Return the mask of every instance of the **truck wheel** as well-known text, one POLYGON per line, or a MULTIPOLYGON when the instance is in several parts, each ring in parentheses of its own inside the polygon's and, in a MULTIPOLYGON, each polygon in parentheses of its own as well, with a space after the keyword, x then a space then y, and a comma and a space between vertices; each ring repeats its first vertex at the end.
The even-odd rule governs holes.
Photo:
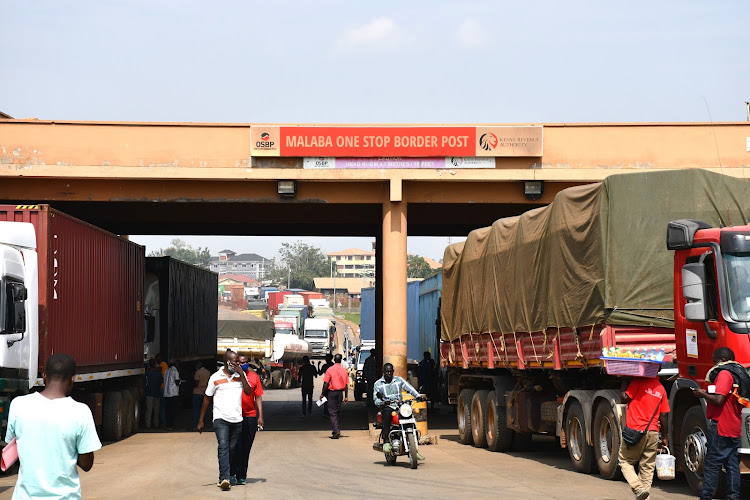
POLYGON ((128 389, 120 390, 122 401, 122 437, 124 438, 130 436, 132 431, 133 421, 134 404, 131 393, 128 389))
POLYGON ((593 449, 597 467, 601 476, 606 479, 613 479, 617 477, 619 468, 618 466, 621 435, 613 409, 609 403, 602 403, 597 408, 594 419, 593 437, 594 443, 593 449))
POLYGON ((290 389, 291 385, 291 381, 292 377, 291 378, 291 373, 289 370, 285 370, 283 374, 283 382, 282 387, 285 391, 286 390, 290 389))
POLYGON ((141 405, 140 394, 137 388, 133 387, 130 387, 129 390, 133 399, 133 417, 131 430, 131 434, 137 433, 139 429, 141 416, 141 405))
POLYGON ((260 376, 261 384, 263 389, 268 389, 271 384, 270 376, 269 376, 267 371, 264 370, 262 374, 260 376))
POLYGON ((275 371, 271 373, 271 382, 272 386, 276 389, 280 389, 282 385, 283 381, 283 373, 279 371, 275 371))
POLYGON ((458 425, 458 430, 460 439, 463 444, 473 444, 473 441, 471 427, 471 402, 475 391, 471 389, 465 389, 460 392, 458 403, 457 411, 458 425))
POLYGON ((109 391, 104 395, 103 418, 103 439, 107 441, 119 441, 122 437, 122 398, 119 391, 109 391))
POLYGON ((490 391, 487 398, 485 432, 488 449, 494 452, 505 452, 510 450, 515 432, 506 426, 506 418, 507 410, 505 406, 498 403, 497 396, 495 391, 490 391))
MULTIPOLYGON (((683 453, 678 455, 677 459, 682 462, 682 468, 688 484, 693 493, 698 495, 703 485, 703 468, 707 450, 707 424, 703 409, 699 406, 694 406, 687 411, 683 419, 680 441, 683 445, 683 453)), ((722 489, 723 478, 720 478, 718 491, 722 489)))
POLYGON ((481 448, 487 445, 485 428, 486 429, 487 402, 488 390, 477 390, 472 397, 471 408, 471 431, 473 443, 475 447, 481 448))
POLYGON ((593 450, 586 440, 586 433, 587 423, 581 406, 578 401, 573 401, 567 413, 565 421, 565 428, 568 451, 575 470, 580 473, 589 474, 593 472, 594 461, 593 460, 593 450))

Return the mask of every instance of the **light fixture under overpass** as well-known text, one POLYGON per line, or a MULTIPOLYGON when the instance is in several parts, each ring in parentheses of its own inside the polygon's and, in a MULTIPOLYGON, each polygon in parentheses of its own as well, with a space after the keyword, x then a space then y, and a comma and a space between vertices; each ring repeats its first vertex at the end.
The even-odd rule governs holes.
POLYGON ((297 190, 297 184, 296 180, 277 180, 277 190, 278 194, 282 197, 295 197, 297 190))
POLYGON ((532 200, 537 200, 541 198, 544 192, 544 181, 540 180, 535 181, 524 181, 524 194, 527 199, 532 200))

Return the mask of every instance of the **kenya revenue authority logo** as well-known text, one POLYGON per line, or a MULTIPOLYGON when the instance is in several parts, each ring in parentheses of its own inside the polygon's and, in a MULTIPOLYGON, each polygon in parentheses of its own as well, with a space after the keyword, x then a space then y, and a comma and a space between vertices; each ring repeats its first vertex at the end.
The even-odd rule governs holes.
POLYGON ((462 165, 464 162, 464 158, 462 157, 451 157, 451 163, 454 167, 458 167, 462 165))
POLYGON ((485 133, 480 136, 479 140, 479 144, 482 149, 486 151, 489 151, 495 148, 498 144, 498 140, 496 136, 492 133, 485 133))

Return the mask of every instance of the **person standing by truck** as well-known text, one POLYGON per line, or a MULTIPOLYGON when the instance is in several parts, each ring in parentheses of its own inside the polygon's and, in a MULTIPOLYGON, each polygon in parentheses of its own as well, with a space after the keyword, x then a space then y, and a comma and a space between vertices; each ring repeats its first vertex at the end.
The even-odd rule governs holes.
POLYGON ((742 373, 747 376, 744 366, 734 362, 735 358, 734 352, 727 347, 720 347, 714 351, 712 358, 716 365, 707 373, 707 381, 716 385, 714 393, 710 393, 702 389, 694 389, 693 394, 699 398, 707 399, 706 414, 709 424, 707 440, 707 453, 704 464, 704 481, 700 496, 700 500, 710 500, 715 492, 722 467, 726 470, 727 500, 736 500, 740 499, 740 469, 738 452, 742 427, 741 422, 741 413, 742 407, 734 392, 735 378, 734 371, 738 373, 737 383, 741 391, 748 381, 740 379, 742 373))
MULTIPOLYGON (((626 427, 632 430, 645 432, 637 443, 629 444, 622 440, 619 455, 619 464, 624 477, 630 486, 637 500, 644 500, 649 498, 657 455, 660 447, 659 430, 661 425, 661 446, 668 447, 668 414, 670 409, 665 389, 658 379, 654 377, 636 377, 622 382, 621 401, 627 404, 626 427), (638 475, 635 471, 635 464, 638 464, 638 475), (658 413, 658 422, 654 417, 658 413)), ((623 435, 627 434, 625 429, 623 435)))
POLYGON ((16 439, 20 468, 12 498, 81 498, 81 488, 77 466, 86 472, 92 468, 94 461, 94 452, 101 448, 91 411, 85 404, 77 402, 69 397, 73 389, 77 363, 67 354, 59 353, 51 356, 47 360, 43 377, 45 387, 41 392, 15 398, 10 405, 5 442, 16 439))
POLYGON ((299 376, 302 395, 302 416, 312 415, 312 399, 314 382, 314 378, 317 377, 317 369, 311 364, 308 356, 303 356, 302 365, 299 371, 299 376))
POLYGON ((180 365, 180 360, 175 360, 165 373, 164 378, 164 399, 166 403, 166 430, 171 431, 175 429, 175 420, 179 407, 179 386, 181 382, 179 373, 180 365))
POLYGON ((160 403, 162 392, 162 385, 163 379, 161 369, 156 363, 154 359, 150 359, 148 363, 148 368, 145 375, 146 383, 145 391, 146 397, 145 420, 145 426, 147 429, 153 427, 158 429, 160 422, 160 403))
POLYGON ((244 373, 240 367, 238 354, 228 349, 223 356, 223 366, 210 377, 204 398, 198 424, 198 430, 201 434, 205 426, 204 419, 208 406, 213 401, 213 426, 217 439, 218 445, 217 452, 219 468, 219 479, 216 485, 225 491, 230 489, 230 475, 236 475, 239 462, 237 457, 240 452, 240 446, 242 431, 242 394, 250 395, 252 390, 244 373))

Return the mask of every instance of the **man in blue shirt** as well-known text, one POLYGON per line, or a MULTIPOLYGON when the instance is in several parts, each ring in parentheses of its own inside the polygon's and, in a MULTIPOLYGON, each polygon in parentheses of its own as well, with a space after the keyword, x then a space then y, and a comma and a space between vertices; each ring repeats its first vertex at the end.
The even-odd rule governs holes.
POLYGON ((88 472, 94 464, 94 451, 101 449, 91 411, 88 406, 69 397, 73 389, 76 364, 71 356, 59 353, 51 356, 47 361, 43 377, 45 386, 43 391, 15 398, 11 403, 9 412, 6 443, 16 437, 20 467, 12 499, 49 497, 81 499, 81 489, 77 466, 88 472))
POLYGON ((402 401, 402 392, 406 391, 415 398, 420 398, 420 393, 402 378, 394 375, 393 365, 390 362, 383 365, 383 376, 374 383, 373 395, 375 404, 381 411, 382 428, 381 435, 383 439, 383 451, 387 453, 390 452, 390 444, 388 441, 388 437, 390 430, 393 411, 397 411, 402 401))

